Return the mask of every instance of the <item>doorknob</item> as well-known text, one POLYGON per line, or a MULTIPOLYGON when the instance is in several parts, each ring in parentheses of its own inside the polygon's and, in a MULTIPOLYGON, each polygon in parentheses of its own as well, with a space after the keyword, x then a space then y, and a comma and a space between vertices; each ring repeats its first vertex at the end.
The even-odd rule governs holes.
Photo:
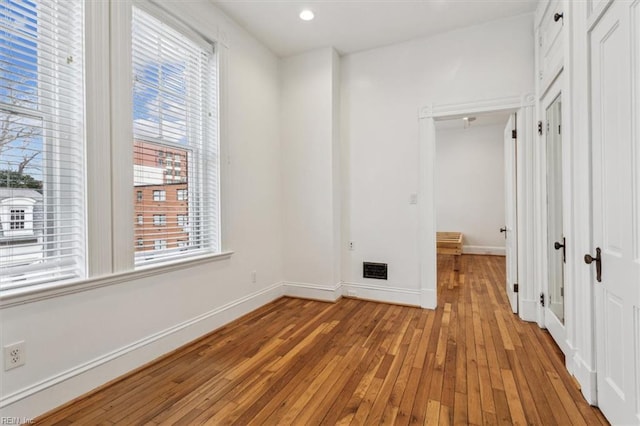
POLYGON ((598 246, 596 249, 596 256, 595 258, 593 257, 589 254, 585 254, 584 259, 584 260, 586 264, 590 264, 595 261, 596 263, 596 280, 601 283, 601 274, 602 270, 601 259, 601 250, 598 246))
POLYGON ((555 250, 560 250, 558 249, 562 248, 563 256, 563 263, 566 263, 566 238, 563 238, 563 240, 562 244, 559 242, 555 242, 554 245, 555 250))
POLYGON ((507 229, 506 227, 502 227, 501 229, 500 227, 500 232, 503 233, 504 233, 505 240, 507 237, 507 229))

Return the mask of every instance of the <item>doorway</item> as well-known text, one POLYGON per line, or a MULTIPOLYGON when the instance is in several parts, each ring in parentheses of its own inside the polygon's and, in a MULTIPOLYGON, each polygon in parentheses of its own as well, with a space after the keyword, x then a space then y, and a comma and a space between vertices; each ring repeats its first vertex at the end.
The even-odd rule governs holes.
POLYGON ((517 312, 517 293, 513 291, 513 284, 517 282, 517 264, 516 181, 517 139, 515 139, 516 115, 511 111, 497 111, 463 116, 445 117, 436 120, 436 191, 435 198, 437 241, 437 253, 442 256, 437 265, 447 270, 446 274, 439 273, 440 280, 439 288, 463 285, 465 278, 465 259, 469 255, 489 255, 506 257, 506 281, 509 287, 507 294, 513 311, 517 312), (451 238, 460 235, 462 240, 462 255, 451 254, 451 238))
POLYGON ((517 308, 520 318, 530 321, 537 321, 539 313, 535 294, 539 292, 533 279, 534 267, 533 261, 534 247, 533 223, 535 219, 531 212, 535 206, 533 182, 534 166, 534 115, 535 97, 532 93, 516 97, 500 98, 455 104, 431 105, 420 109, 419 177, 418 198, 419 231, 418 235, 420 272, 421 307, 433 309, 437 306, 436 229, 435 195, 436 191, 436 121, 445 118, 459 117, 492 112, 518 112, 517 126, 520 132, 518 136, 517 167, 518 180, 516 189, 518 208, 517 230, 526 229, 526 233, 518 232, 520 236, 517 241, 518 253, 517 259, 518 269, 518 288, 517 308))

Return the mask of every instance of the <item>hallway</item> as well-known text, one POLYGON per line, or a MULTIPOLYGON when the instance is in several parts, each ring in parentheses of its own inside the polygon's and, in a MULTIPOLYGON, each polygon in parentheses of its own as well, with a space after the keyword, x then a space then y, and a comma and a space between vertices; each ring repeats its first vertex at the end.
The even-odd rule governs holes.
POLYGON ((462 258, 461 272, 454 272, 452 258, 443 256, 438 260, 439 282, 439 308, 435 311, 344 298, 335 303, 281 298, 119 380, 42 417, 36 424, 202 424, 367 424, 536 424, 540 425, 607 424, 601 413, 587 404, 563 365, 562 355, 548 334, 533 324, 523 322, 510 312, 504 292, 504 257, 467 255, 462 258))

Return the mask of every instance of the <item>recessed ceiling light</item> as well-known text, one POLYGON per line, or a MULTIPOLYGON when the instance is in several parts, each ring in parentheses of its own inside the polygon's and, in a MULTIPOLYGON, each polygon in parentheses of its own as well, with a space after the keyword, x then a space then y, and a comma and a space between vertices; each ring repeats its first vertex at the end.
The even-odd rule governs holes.
POLYGON ((299 15, 300 19, 304 20, 305 21, 309 21, 314 19, 314 13, 310 10, 303 10, 299 15))

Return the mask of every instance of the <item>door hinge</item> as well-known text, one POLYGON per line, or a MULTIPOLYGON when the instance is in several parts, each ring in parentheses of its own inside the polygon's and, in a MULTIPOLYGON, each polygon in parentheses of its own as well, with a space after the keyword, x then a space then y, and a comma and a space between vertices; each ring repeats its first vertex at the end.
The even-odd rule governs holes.
POLYGON ((519 287, 518 283, 514 283, 513 286, 513 291, 514 293, 518 293, 519 291, 519 287))
POLYGON ((560 296, 563 297, 564 297, 564 287, 561 287, 560 290, 560 296))
POLYGON ((558 134, 561 134, 561 125, 558 125, 558 134))
POLYGON ((512 131, 512 139, 517 139, 517 130, 515 129, 513 130, 512 131))
POLYGON ((538 121, 538 131, 539 135, 542 135, 543 133, 543 125, 542 121, 538 121))
POLYGON ((545 305, 545 297, 544 293, 540 293, 540 303, 543 308, 545 305))
POLYGON ((550 125, 548 121, 546 124, 546 128, 547 134, 549 133, 550 125))

